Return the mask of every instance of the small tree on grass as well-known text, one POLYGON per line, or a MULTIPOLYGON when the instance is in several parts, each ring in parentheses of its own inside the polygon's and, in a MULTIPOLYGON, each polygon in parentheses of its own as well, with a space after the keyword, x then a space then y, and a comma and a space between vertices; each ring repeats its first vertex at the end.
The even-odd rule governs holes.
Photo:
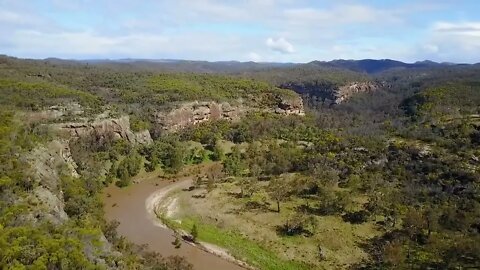
POLYGON ((217 163, 215 164, 214 164, 208 169, 207 174, 207 191, 210 192, 214 189, 215 185, 215 183, 219 181, 224 175, 223 171, 223 167, 222 164, 218 163, 217 163))
POLYGON ((286 201, 290 195, 287 183, 283 180, 278 178, 275 178, 270 181, 270 183, 268 187, 270 197, 276 202, 277 206, 277 212, 280 213, 280 202, 286 201))
POLYGON ((239 182, 241 190, 241 195, 242 197, 247 196, 252 196, 258 189, 258 182, 257 178, 251 177, 244 177, 239 180, 239 182))
POLYGON ((192 228, 191 230, 191 234, 193 242, 196 242, 198 235, 198 229, 196 223, 194 223, 192 228))

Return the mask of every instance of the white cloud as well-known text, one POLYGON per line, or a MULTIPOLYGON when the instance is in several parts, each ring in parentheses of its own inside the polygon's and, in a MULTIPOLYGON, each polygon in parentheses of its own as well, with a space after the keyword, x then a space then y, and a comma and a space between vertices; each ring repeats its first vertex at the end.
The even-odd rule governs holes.
POLYGON ((401 60, 415 60, 429 58, 434 60, 455 61, 480 61, 480 22, 471 21, 455 22, 441 21, 434 24, 429 18, 440 18, 449 10, 468 12, 466 7, 457 7, 445 1, 419 0, 401 1, 397 4, 382 4, 364 1, 264 0, 227 1, 221 0, 147 0, 143 5, 127 0, 49 0, 41 3, 25 0, 0 0, 0 52, 22 57, 50 57, 83 58, 87 57, 114 58, 132 57, 200 59, 207 60, 235 60, 305 62, 317 59, 324 60, 339 58, 397 58, 401 60))
POLYGON ((440 33, 452 34, 453 35, 460 35, 476 37, 480 37, 480 22, 463 22, 459 23, 443 22, 438 22, 434 24, 433 30, 440 33))
POLYGON ((294 46, 284 38, 282 37, 281 37, 277 39, 272 38, 268 38, 266 42, 266 44, 271 50, 286 54, 290 54, 295 52, 294 46))
POLYGON ((472 62, 480 61, 480 22, 473 21, 471 22, 447 22, 443 21, 434 23, 425 41, 427 45, 423 45, 424 52, 430 55, 431 57, 436 58, 440 61, 459 62, 457 61, 472 62))
POLYGON ((43 21, 35 16, 30 14, 22 14, 22 13, 9 10, 0 10, 0 23, 4 24, 5 26, 14 27, 31 27, 38 26, 43 23, 43 21))
POLYGON ((256 62, 260 62, 262 61, 262 57, 257 53, 253 52, 251 52, 247 54, 247 60, 250 61, 256 62))
POLYGON ((288 9, 284 11, 285 16, 288 22, 293 25, 312 26, 324 28, 341 24, 365 24, 372 23, 377 24, 378 22, 387 23, 398 23, 403 21, 401 17, 397 12, 390 10, 385 10, 372 7, 365 5, 349 5, 341 4, 328 9, 308 8, 296 8, 288 9))
POLYGON ((432 44, 424 44, 422 47, 422 48, 426 53, 433 54, 438 53, 439 49, 440 48, 436 45, 432 44))

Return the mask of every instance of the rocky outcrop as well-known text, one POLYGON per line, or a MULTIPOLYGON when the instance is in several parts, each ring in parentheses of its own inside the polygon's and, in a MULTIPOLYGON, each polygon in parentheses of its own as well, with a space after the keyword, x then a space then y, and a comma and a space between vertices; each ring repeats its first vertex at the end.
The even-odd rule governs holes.
POLYGON ((328 104, 326 105, 338 104, 342 103, 346 101, 354 95, 358 93, 371 92, 376 91, 384 87, 384 83, 376 82, 352 82, 342 86, 338 86, 334 84, 323 82, 314 82, 310 83, 289 83, 281 85, 282 88, 290 89, 300 94, 305 98, 318 102, 322 102, 328 104))
POLYGON ((282 98, 279 102, 276 109, 275 108, 275 113, 285 115, 297 115, 304 116, 305 114, 303 103, 302 99, 300 97, 296 97, 294 98, 282 98))
POLYGON ((32 218, 39 219, 44 219, 56 223, 60 223, 68 219, 68 217, 64 210, 63 193, 60 186, 61 180, 61 175, 71 176, 77 178, 79 175, 76 170, 77 166, 72 157, 68 142, 64 140, 54 140, 44 146, 40 146, 31 151, 27 156, 26 160, 29 165, 29 172, 31 184, 35 188, 28 199, 31 205, 36 205, 37 211, 32 211, 32 218))
POLYGON ((274 108, 261 109, 261 108, 251 107, 239 100, 235 105, 228 103, 229 102, 218 103, 214 101, 208 101, 202 102, 198 101, 179 104, 177 107, 169 111, 163 111, 155 113, 155 123, 157 127, 162 132, 175 132, 190 126, 212 120, 220 120, 235 121, 239 119, 248 112, 255 111, 267 111, 285 115, 305 115, 302 99, 298 96, 293 96, 295 97, 280 98, 274 108))
POLYGON ((103 119, 92 122, 69 123, 53 124, 54 129, 58 131, 65 136, 72 138, 81 138, 90 137, 95 139, 100 142, 107 140, 114 140, 123 139, 133 144, 148 144, 152 142, 152 139, 148 130, 146 130, 135 133, 131 131, 129 118, 127 115, 122 117, 113 119, 111 118, 103 119))
POLYGON ((347 100, 352 96, 358 93, 368 92, 372 92, 377 90, 383 86, 379 83, 369 82, 354 82, 340 87, 339 87, 337 91, 335 91, 334 98, 334 103, 337 104, 341 103, 347 100))
MULTIPOLYGON (((23 216, 19 216, 16 218, 33 224, 46 221, 53 224, 61 224, 67 222, 69 217, 65 210, 65 204, 64 195, 62 189, 62 177, 68 177, 79 178, 80 176, 77 172, 77 165, 73 160, 68 140, 54 140, 44 145, 38 146, 27 154, 25 158, 27 166, 28 176, 28 180, 33 188, 25 197, 19 198, 18 204, 28 204, 30 210, 23 216)), ((90 241, 85 241, 84 251, 87 257, 101 267, 105 269, 119 269, 115 267, 109 267, 104 258, 121 258, 121 254, 113 250, 112 246, 107 240, 103 234, 99 234, 97 239, 90 241)), ((79 181, 83 181, 83 179, 75 179, 79 181)))
POLYGON ((224 119, 232 121, 239 119, 244 113, 246 109, 243 105, 233 106, 228 103, 219 103, 211 101, 209 102, 204 102, 194 101, 196 102, 183 103, 174 109, 166 112, 162 111, 155 114, 155 121, 157 125, 161 130, 170 132, 174 131, 178 131, 191 125, 195 125, 201 123, 211 120, 217 120, 224 119))

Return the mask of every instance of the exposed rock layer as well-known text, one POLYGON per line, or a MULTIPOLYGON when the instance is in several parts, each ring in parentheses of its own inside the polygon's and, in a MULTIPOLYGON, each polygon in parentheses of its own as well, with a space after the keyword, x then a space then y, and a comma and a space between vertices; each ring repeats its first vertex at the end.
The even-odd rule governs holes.
POLYGON ((68 123, 54 124, 54 128, 58 130, 65 135, 69 136, 71 138, 84 138, 89 136, 99 141, 112 139, 113 140, 124 139, 133 144, 147 144, 152 142, 152 139, 148 130, 146 130, 135 133, 131 131, 129 118, 127 115, 116 119, 108 118, 110 119, 97 120, 93 122, 68 123))
POLYGON ((171 132, 178 131, 184 128, 211 120, 222 120, 234 121, 238 120, 248 112, 255 111, 267 111, 285 115, 305 115, 302 99, 299 97, 292 97, 290 98, 283 98, 279 99, 275 107, 270 109, 262 109, 248 106, 239 101, 234 105, 226 102, 220 103, 212 101, 201 102, 197 101, 193 102, 179 104, 176 108, 169 111, 156 112, 155 116, 155 122, 162 132, 171 132))
POLYGON ((346 101, 354 95, 358 93, 368 92, 372 92, 380 89, 385 86, 383 83, 375 82, 352 82, 342 86, 338 86, 333 84, 325 83, 314 82, 312 83, 289 83, 280 86, 283 88, 290 89, 300 94, 305 97, 315 99, 323 102, 329 104, 339 104, 346 101))
POLYGON ((35 203, 38 207, 38 211, 32 214, 38 219, 45 219, 55 223, 59 223, 69 219, 64 210, 63 193, 60 184, 61 183, 60 176, 62 174, 74 177, 79 177, 76 168, 77 166, 73 160, 70 150, 68 142, 63 140, 55 140, 44 146, 40 146, 31 151, 27 157, 27 161, 30 166, 29 171, 30 179, 35 183, 31 183, 34 188, 30 201, 35 203))

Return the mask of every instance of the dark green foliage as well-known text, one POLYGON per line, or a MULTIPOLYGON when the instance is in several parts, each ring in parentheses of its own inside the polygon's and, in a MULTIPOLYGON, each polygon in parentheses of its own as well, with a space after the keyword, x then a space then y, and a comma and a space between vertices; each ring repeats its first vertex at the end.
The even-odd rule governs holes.
POLYGON ((279 214, 280 212, 280 203, 287 200, 291 194, 291 189, 290 189, 288 184, 284 179, 274 178, 270 181, 268 189, 270 197, 276 202, 277 209, 276 209, 279 214))
POLYGON ((303 234, 308 237, 313 233, 307 229, 314 229, 316 224, 315 219, 311 216, 301 212, 298 212, 286 220, 284 224, 276 227, 278 235, 287 236, 292 236, 296 235, 303 234))
POLYGON ((174 174, 179 172, 183 167, 185 163, 196 158, 196 156, 192 157, 193 156, 188 157, 186 148, 184 144, 174 137, 171 138, 167 137, 161 140, 157 140, 152 144, 144 147, 140 151, 141 153, 146 159, 148 161, 146 169, 150 171, 154 170, 158 164, 161 164, 163 169, 168 172, 174 174))
POLYGON ((126 187, 130 185, 131 183, 131 177, 128 171, 126 164, 120 164, 116 171, 118 180, 115 184, 119 187, 126 187))
POLYGON ((227 156, 223 163, 224 169, 225 172, 229 175, 235 176, 239 176, 244 172, 245 168, 244 163, 242 158, 242 154, 239 147, 238 146, 234 146, 231 153, 227 156))
POLYGON ((367 222, 370 214, 366 211, 364 210, 360 210, 360 211, 345 213, 342 217, 344 220, 353 224, 361 224, 367 222))
POLYGON ((61 226, 57 229, 46 225, 42 227, 36 228, 22 226, 20 227, 6 228, 0 231, 0 267, 3 269, 10 267, 21 269, 26 266, 30 269, 97 269, 94 264, 87 259, 83 251, 85 245, 80 239, 83 234, 79 231, 73 231, 69 230, 68 226, 61 226))
POLYGON ((223 149, 218 141, 214 144, 213 149, 211 156, 210 156, 213 161, 221 161, 225 158, 225 154, 223 149))
POLYGON ((134 152, 132 153, 131 153, 120 162, 116 170, 117 176, 118 179, 119 177, 119 181, 116 182, 117 186, 121 187, 125 187, 129 185, 130 185, 132 177, 137 175, 140 171, 142 167, 143 159, 138 153, 134 152))
POLYGON ((92 108, 97 108, 101 103, 100 99, 92 94, 77 90, 74 90, 65 86, 61 86, 38 80, 36 80, 29 82, 17 80, 4 79, 0 79, 0 103, 3 106, 12 106, 12 105, 28 109, 37 110, 50 105, 54 105, 66 100, 78 101, 84 106, 92 108))
POLYGON ((190 232, 191 238, 192 236, 192 241, 195 242, 196 242, 197 238, 198 238, 198 234, 199 234, 197 225, 194 223, 190 232))
POLYGON ((151 129, 152 126, 150 122, 146 121, 138 116, 134 114, 130 116, 130 127, 133 132, 144 131, 142 130, 147 130, 151 129))

